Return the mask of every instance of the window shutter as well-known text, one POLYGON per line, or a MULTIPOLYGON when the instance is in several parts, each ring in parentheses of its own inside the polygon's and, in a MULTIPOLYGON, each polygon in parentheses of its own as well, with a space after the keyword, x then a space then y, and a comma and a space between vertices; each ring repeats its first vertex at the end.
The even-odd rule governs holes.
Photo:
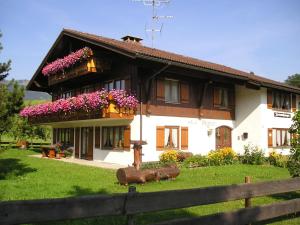
POLYGON ((156 145, 157 149, 161 150, 164 149, 164 127, 157 127, 156 130, 156 145))
POLYGON ((100 148, 100 127, 95 127, 95 148, 100 148))
POLYGON ((296 112, 296 95, 294 94, 292 94, 292 112, 296 112))
POLYGON ((273 131, 272 133, 272 128, 268 128, 268 147, 273 147, 273 136, 272 138, 273 131))
POLYGON ((213 97, 213 102, 214 106, 220 105, 220 89, 216 87, 214 87, 213 90, 214 90, 213 97))
POLYGON ((189 94, 190 96, 189 89, 189 83, 180 83, 180 99, 181 103, 189 103, 189 94))
POLYGON ((79 146, 80 132, 80 128, 76 128, 75 131, 75 158, 79 158, 79 146))
POLYGON ((131 90, 131 80, 130 79, 126 79, 125 82, 125 90, 128 92, 132 91, 131 90))
POLYGON ((93 160, 93 151, 94 147, 93 147, 94 145, 93 140, 94 136, 93 127, 89 127, 88 130, 88 143, 87 156, 87 160, 93 160))
POLYGON ((56 137, 57 129, 55 128, 53 128, 53 144, 57 143, 56 137))
POLYGON ((131 135, 130 126, 129 126, 125 128, 124 131, 124 148, 126 149, 130 149, 130 141, 131 135))
POLYGON ((158 79, 157 82, 156 90, 156 94, 157 100, 162 101, 166 100, 165 99, 165 90, 164 86, 165 84, 164 80, 162 80, 158 79))
POLYGON ((235 105, 235 93, 234 89, 228 89, 228 93, 229 103, 229 108, 234 109, 235 105))
POLYGON ((273 93, 271 89, 268 89, 267 92, 267 107, 268 109, 272 109, 272 95, 273 93))
POLYGON ((188 127, 181 127, 181 150, 187 150, 188 148, 188 127))
POLYGON ((70 128, 70 143, 73 147, 74 145, 74 128, 70 128))

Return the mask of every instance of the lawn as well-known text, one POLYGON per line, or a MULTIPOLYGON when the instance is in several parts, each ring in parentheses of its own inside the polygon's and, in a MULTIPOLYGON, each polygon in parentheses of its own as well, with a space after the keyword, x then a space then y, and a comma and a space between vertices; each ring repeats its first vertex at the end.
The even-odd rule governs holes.
MULTIPOLYGON (((15 150, 11 149, 0 153, 0 200, 40 199, 43 198, 54 198, 96 194, 106 194, 127 192, 127 187, 120 186, 117 182, 114 170, 103 169, 67 163, 57 160, 41 159, 28 156, 36 152, 25 150, 15 150)), ((139 192, 143 192, 200 187, 218 185, 234 184, 243 182, 245 176, 251 176, 254 182, 289 178, 288 170, 271 166, 232 165, 230 166, 211 167, 192 169, 181 169, 181 175, 175 180, 148 183, 144 185, 136 185, 139 192)), ((137 224, 147 224, 164 220, 180 217, 205 215, 240 208, 245 204, 241 200, 232 202, 168 211, 156 213, 151 213, 137 216, 137 224)), ((124 224, 124 217, 110 217, 108 218, 101 218, 60 222, 55 224, 124 224)), ((298 193, 258 198, 253 200, 253 205, 264 204, 299 197, 298 193)), ((300 217, 287 220, 269 222, 269 224, 300 224, 300 217)))

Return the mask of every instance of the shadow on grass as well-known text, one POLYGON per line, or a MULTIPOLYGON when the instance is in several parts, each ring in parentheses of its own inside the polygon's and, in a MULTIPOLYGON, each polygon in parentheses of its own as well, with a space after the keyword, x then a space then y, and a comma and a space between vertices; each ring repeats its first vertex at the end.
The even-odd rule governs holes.
POLYGON ((275 198, 273 199, 284 200, 290 200, 298 198, 300 198, 300 192, 290 192, 288 193, 284 193, 272 195, 269 197, 275 198))
POLYGON ((102 188, 98 189, 100 190, 95 191, 90 189, 91 188, 86 188, 75 185, 76 186, 73 186, 71 191, 69 191, 69 194, 73 196, 79 196, 88 195, 105 194, 109 194, 109 192, 102 188))
POLYGON ((29 167, 25 164, 20 162, 22 160, 13 158, 8 158, 6 159, 0 159, 0 180, 11 179, 12 179, 15 177, 24 175, 28 173, 35 172, 37 171, 37 169, 29 167))

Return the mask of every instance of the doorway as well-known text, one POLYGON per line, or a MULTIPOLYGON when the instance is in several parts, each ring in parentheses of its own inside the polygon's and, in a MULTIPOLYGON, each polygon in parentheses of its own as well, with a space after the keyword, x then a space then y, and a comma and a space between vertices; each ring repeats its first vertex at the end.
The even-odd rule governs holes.
POLYGON ((221 127, 217 127, 215 132, 216 142, 216 149, 227 147, 232 147, 231 140, 231 133, 232 129, 230 127, 224 126, 219 126, 221 127))

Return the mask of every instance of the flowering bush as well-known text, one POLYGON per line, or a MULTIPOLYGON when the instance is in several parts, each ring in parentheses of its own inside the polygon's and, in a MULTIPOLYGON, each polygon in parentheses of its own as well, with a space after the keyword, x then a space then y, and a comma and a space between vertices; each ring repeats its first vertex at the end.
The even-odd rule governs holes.
POLYGON ((265 161, 265 159, 263 151, 257 146, 254 146, 249 144, 244 146, 244 153, 240 158, 241 162, 244 164, 258 165, 262 165, 265 161))
POLYGON ((131 109, 136 109, 138 102, 138 100, 132 95, 127 94, 127 92, 123 90, 112 90, 109 92, 103 89, 103 90, 90 93, 83 94, 78 96, 65 99, 60 99, 56 101, 26 107, 20 112, 20 116, 25 117, 35 117, 49 115, 62 112, 65 113, 81 110, 87 111, 91 111, 96 109, 100 109, 107 108, 110 101, 114 102, 118 107, 130 108, 131 109))
POLYGON ((60 71, 64 71, 65 69, 69 68, 76 63, 85 59, 92 55, 92 51, 90 48, 86 47, 85 47, 81 49, 80 49, 75 52, 73 52, 63 58, 60 58, 48 64, 42 69, 42 73, 44 76, 48 76, 54 74, 55 74, 60 71))
POLYGON ((174 150, 168 150, 164 152, 159 156, 161 162, 166 163, 173 162, 177 162, 178 155, 178 151, 174 150))
POLYGON ((268 159, 270 164, 275 166, 280 167, 286 168, 287 166, 288 158, 289 157, 281 154, 279 154, 274 151, 272 151, 269 155, 268 159))
POLYGON ((237 159, 237 155, 233 149, 229 147, 225 147, 220 149, 210 151, 208 155, 208 158, 210 165, 220 165, 233 164, 237 159))

